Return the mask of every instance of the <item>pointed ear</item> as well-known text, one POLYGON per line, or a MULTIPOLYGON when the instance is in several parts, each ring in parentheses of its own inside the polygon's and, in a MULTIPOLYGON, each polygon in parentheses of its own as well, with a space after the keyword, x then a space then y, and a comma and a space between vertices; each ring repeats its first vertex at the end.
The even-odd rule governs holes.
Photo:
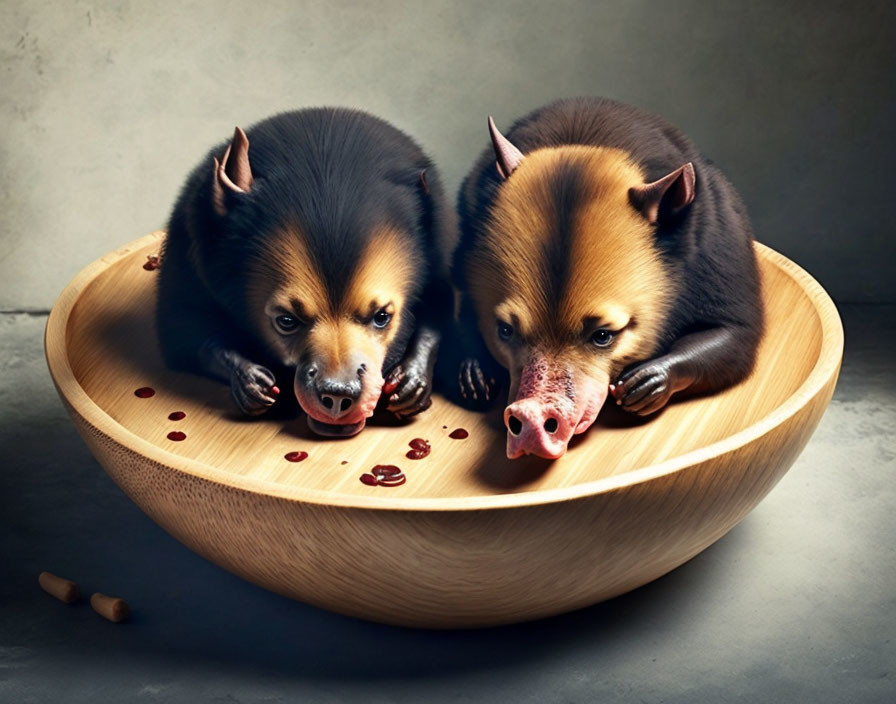
POLYGON ((227 214, 226 199, 227 193, 246 193, 250 191, 254 180, 251 171, 248 154, 249 144, 247 136, 241 128, 236 127, 231 143, 227 148, 221 162, 214 158, 215 169, 213 183, 213 190, 214 208, 219 215, 223 216, 227 214))
POLYGON ((691 203, 695 196, 695 172, 692 162, 688 163, 656 181, 636 186, 629 189, 629 198, 632 205, 652 224, 656 224, 661 216, 675 215, 691 203))
POLYGON ((420 186, 424 194, 428 196, 430 193, 426 178, 426 171, 424 168, 420 173, 419 178, 420 186))
POLYGON ((496 165, 500 175, 506 180, 519 165, 524 158, 522 152, 501 134, 498 130, 492 117, 489 115, 488 122, 489 130, 494 148, 496 159, 496 165))

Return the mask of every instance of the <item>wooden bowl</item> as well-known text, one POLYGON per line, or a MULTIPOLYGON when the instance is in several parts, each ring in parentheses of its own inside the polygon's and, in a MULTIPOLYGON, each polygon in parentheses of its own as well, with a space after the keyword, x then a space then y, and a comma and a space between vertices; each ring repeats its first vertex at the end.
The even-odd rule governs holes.
POLYGON ((370 426, 348 441, 312 438, 302 418, 247 420, 236 415, 226 386, 199 377, 169 372, 159 360, 152 323, 156 272, 143 269, 147 255, 158 252, 163 234, 157 231, 90 264, 64 290, 49 316, 46 334, 47 361, 59 393, 83 439, 110 476, 154 520, 184 544, 220 566, 275 592, 344 614, 395 624, 445 628, 483 626, 535 619, 591 605, 652 581, 698 554, 737 524, 781 478, 809 439, 832 395, 842 357, 843 331, 834 304, 811 276, 773 250, 757 244, 767 309, 767 330, 754 374, 743 384, 714 396, 676 403, 646 422, 625 417, 613 407, 555 463, 537 459, 505 460, 505 435, 498 416, 469 413, 437 397, 430 411, 406 426, 370 426), (408 481, 393 488, 365 486, 358 477, 379 462, 400 465, 408 481), (429 438, 433 451, 425 460, 407 460, 408 442, 415 437, 429 438), (307 451, 307 459, 296 464, 283 458, 289 451, 307 451), (147 385, 157 391, 151 398, 138 398, 133 391, 147 385), (449 433, 460 426, 470 431, 468 439, 450 439, 449 433), (179 443, 166 438, 175 429, 187 434, 179 443), (187 413, 181 421, 168 420, 175 410, 187 413))

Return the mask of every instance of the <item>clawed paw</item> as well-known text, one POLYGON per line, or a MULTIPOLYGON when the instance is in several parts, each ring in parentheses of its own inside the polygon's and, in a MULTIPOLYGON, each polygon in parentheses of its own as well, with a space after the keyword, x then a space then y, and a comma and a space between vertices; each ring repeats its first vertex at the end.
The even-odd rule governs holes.
POLYGON ((400 417, 409 417, 428 409, 431 405, 432 385, 430 375, 416 365, 410 365, 406 368, 399 364, 389 374, 384 385, 384 392, 387 396, 386 409, 400 417))
POLYGON ((275 403, 277 397, 276 380, 272 372, 263 366, 244 361, 231 371, 231 390, 233 399, 242 412, 248 415, 261 415, 275 403))
POLYGON ((487 405, 496 397, 499 386, 495 377, 484 370, 478 359, 474 358, 467 358, 461 361, 458 376, 458 382, 461 399, 470 407, 483 407, 487 405))
POLYGON ((618 405, 624 410, 642 416, 650 415, 662 409, 668 402, 674 391, 671 374, 667 366, 661 363, 653 362, 648 362, 631 369, 622 374, 616 382, 610 386, 610 390, 618 405))

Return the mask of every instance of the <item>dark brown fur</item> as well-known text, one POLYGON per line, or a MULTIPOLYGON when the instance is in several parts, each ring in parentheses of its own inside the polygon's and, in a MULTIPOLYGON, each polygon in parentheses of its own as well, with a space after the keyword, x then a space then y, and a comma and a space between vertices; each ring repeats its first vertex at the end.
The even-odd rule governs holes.
MULTIPOLYGON (((162 352, 172 367, 216 376, 231 384, 237 404, 248 414, 263 412, 277 400, 281 406, 292 394, 275 397, 270 390, 274 384, 301 391, 350 395, 373 378, 392 375, 399 385, 384 405, 404 416, 429 406, 431 373, 438 341, 437 320, 450 303, 440 251, 442 241, 451 238, 453 219, 445 204, 439 178, 433 164, 410 138, 378 118, 351 109, 319 108, 280 114, 248 128, 248 157, 253 179, 245 191, 223 188, 214 164, 223 159, 228 142, 214 147, 191 174, 172 213, 161 265, 157 323, 162 352), (281 335, 272 327, 270 308, 276 305, 302 322, 295 334, 281 335), (351 361, 343 348, 349 339, 363 349, 355 350, 379 360, 383 367, 345 370, 351 361), (394 318, 381 333, 369 324, 378 295, 385 306, 394 297, 394 318), (330 366, 341 369, 340 390, 317 389, 330 366), (335 327, 342 331, 329 337, 321 332, 335 327)), ((239 163, 231 178, 240 180, 239 163)))
MULTIPOLYGON (((732 185, 712 162, 700 154, 690 140, 667 121, 630 106, 597 97, 560 100, 517 121, 505 135, 523 154, 562 149, 572 145, 603 148, 622 155, 646 182, 656 181, 690 161, 696 173, 696 196, 680 213, 660 209, 658 225, 650 228, 648 243, 661 261, 662 289, 654 307, 662 313, 653 343, 614 361, 608 370, 621 406, 638 413, 658 411, 675 391, 710 392, 738 382, 750 372, 763 326, 758 273, 752 246, 753 236, 744 205, 732 185)), ((479 400, 496 395, 488 378, 502 376, 485 336, 494 325, 486 310, 477 310, 476 282, 470 280, 497 231, 506 231, 507 218, 525 220, 519 211, 514 216, 500 203, 502 190, 511 187, 515 174, 506 183, 496 167, 494 150, 486 149, 463 184, 460 196, 461 238, 451 273, 460 293, 460 336, 464 347, 460 378, 461 398, 479 400)), ((577 217, 591 199, 604 198, 594 189, 583 185, 581 170, 575 158, 557 158, 553 166, 544 166, 539 174, 545 193, 553 193, 553 231, 540 235, 540 250, 520 258, 519 266, 550 302, 559 300, 551 291, 566 291, 571 276, 582 273, 582 256, 572 259, 568 241, 577 217), (533 271, 532 257, 539 263, 533 271)), ((632 249, 641 247, 640 236, 634 236, 614 251, 600 249, 608 240, 595 234, 592 260, 623 260, 632 249)), ((624 296, 632 284, 628 275, 599 294, 602 304, 613 287, 624 296)), ((619 214, 637 213, 634 205, 619 203, 619 214)), ((499 280, 512 272, 493 270, 492 279, 499 280)), ((557 325, 541 313, 541 328, 557 325)), ((561 317, 554 309, 551 318, 561 317)))

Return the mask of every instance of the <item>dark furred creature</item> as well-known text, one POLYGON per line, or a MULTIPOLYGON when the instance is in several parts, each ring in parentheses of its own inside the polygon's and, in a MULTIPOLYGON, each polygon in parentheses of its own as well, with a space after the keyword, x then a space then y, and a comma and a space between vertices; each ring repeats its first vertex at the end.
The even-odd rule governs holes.
POLYGON ((292 388, 315 433, 348 437, 360 431, 378 404, 399 416, 410 416, 430 406, 431 380, 439 338, 437 320, 451 304, 442 251, 452 236, 453 215, 446 206, 437 173, 429 159, 410 138, 381 119, 350 109, 318 108, 280 114, 234 134, 233 139, 212 149, 191 174, 173 210, 162 256, 156 322, 163 354, 170 367, 212 375, 230 385, 235 402, 245 414, 258 415, 289 398, 276 385, 292 388))
POLYGON ((610 392, 623 409, 645 416, 661 409, 675 392, 702 393, 718 390, 743 380, 751 371, 762 329, 760 288, 750 223, 739 195, 719 170, 680 131, 662 119, 633 107, 597 97, 562 100, 537 110, 515 123, 504 137, 489 120, 493 146, 483 154, 463 184, 460 199, 461 239, 453 264, 453 281, 461 293, 459 331, 461 337, 460 396, 469 405, 482 405, 495 397, 509 370, 509 404, 505 410, 508 458, 530 453, 551 459, 563 455, 572 435, 587 430, 610 392))

